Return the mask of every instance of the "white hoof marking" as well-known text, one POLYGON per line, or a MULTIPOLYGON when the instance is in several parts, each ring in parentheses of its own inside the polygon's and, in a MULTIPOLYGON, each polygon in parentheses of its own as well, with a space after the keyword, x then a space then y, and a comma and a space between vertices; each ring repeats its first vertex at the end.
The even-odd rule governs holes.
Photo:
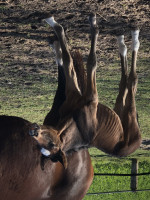
POLYGON ((140 44, 138 37, 139 37, 139 30, 134 30, 136 31, 131 31, 132 39, 132 51, 136 51, 137 52, 139 48, 140 44))
POLYGON ((54 54, 55 54, 56 58, 56 64, 59 65, 63 66, 62 54, 62 50, 59 43, 57 42, 59 41, 55 41, 52 46, 54 54))
POLYGON ((61 59, 56 59, 56 64, 60 66, 63 66, 63 60, 61 59))
POLYGON ((127 54, 127 48, 124 42, 124 35, 121 35, 117 37, 119 48, 119 53, 123 56, 125 57, 127 54))
POLYGON ((54 17, 50 17, 44 20, 52 27, 54 27, 57 23, 54 19, 54 17))

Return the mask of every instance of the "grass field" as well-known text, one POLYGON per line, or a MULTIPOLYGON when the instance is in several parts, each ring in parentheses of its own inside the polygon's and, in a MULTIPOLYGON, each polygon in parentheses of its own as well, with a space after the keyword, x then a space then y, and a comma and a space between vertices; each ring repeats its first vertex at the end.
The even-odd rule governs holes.
MULTIPOLYGON (((0 69, 0 76, 1 88, 0 95, 1 105, 0 114, 16 115, 27 119, 32 121, 36 121, 42 123, 43 119, 46 114, 50 109, 52 103, 56 88, 57 84, 57 78, 52 76, 49 72, 49 69, 47 69, 47 73, 41 74, 35 72, 31 73, 21 74, 21 70, 16 69, 14 65, 11 67, 9 63, 5 63, 0 69)), ((147 57, 143 58, 143 57, 139 55, 137 66, 137 71, 139 79, 138 88, 136 99, 137 110, 139 114, 139 120, 141 128, 142 133, 144 138, 149 138, 150 122, 149 114, 150 106, 150 98, 149 94, 150 90, 150 77, 149 58, 147 57)), ((97 85, 99 96, 99 101, 108 106, 113 108, 118 91, 118 87, 120 76, 120 67, 119 60, 118 56, 114 57, 113 64, 108 64, 107 67, 102 67, 98 66, 97 75, 97 85)), ((25 67, 28 69, 28 66, 25 67)), ((129 56, 130 59, 130 53, 129 56)))
MULTIPOLYGON (((109 199, 114 200, 118 199, 133 200, 135 199, 140 200, 144 200, 149 199, 150 191, 146 191, 130 192, 128 191, 131 191, 130 184, 131 186, 131 177, 129 176, 110 176, 105 175, 101 176, 95 176, 92 184, 88 192, 88 193, 93 195, 88 195, 83 199, 88 200, 97 200, 101 199, 105 200, 109 199)), ((133 155, 121 159, 109 157, 105 154, 104 153, 100 153, 95 149, 91 149, 90 152, 92 159, 94 168, 94 172, 100 174, 131 174, 132 158, 137 159, 138 163, 138 173, 146 173, 150 171, 149 169, 150 163, 149 153, 145 151, 141 150, 136 151, 133 155)), ((143 190, 150 189, 150 185, 149 178, 150 180, 150 175, 147 175, 143 176, 138 176, 137 186, 137 190, 143 190)))
MULTIPOLYGON (((5 77, 1 77, 1 81, 7 80, 7 84, 2 86, 0 95, 1 105, 0 114, 13 115, 19 116, 27 119, 33 122, 38 122, 42 124, 44 117, 50 108, 52 103, 56 88, 57 78, 49 76, 49 73, 40 75, 35 73, 25 77, 25 81, 21 80, 20 76, 18 75, 18 71, 12 68, 12 73, 5 74, 5 77)), ((90 152, 91 155, 95 173, 131 173, 131 158, 137 158, 139 162, 139 173, 145 172, 149 172, 150 161, 149 157, 150 155, 150 151, 140 149, 126 159, 118 159, 109 157, 105 154, 95 149, 91 149, 90 152)), ((150 82, 149 65, 148 61, 144 62, 139 59, 138 64, 138 68, 139 82, 136 100, 137 100, 137 108, 139 115, 139 120, 143 138, 149 138, 150 123, 149 114, 150 107, 149 100, 150 82)), ((118 85, 120 76, 119 63, 117 56, 115 62, 105 68, 98 67, 97 80, 97 84, 100 101, 106 105, 113 107, 118 90, 118 85)), ((99 176, 95 176, 92 184, 88 192, 89 193, 109 192, 118 191, 130 190, 130 177, 119 177, 99 176)), ((148 200, 150 194, 149 190, 144 192, 129 193, 122 193, 91 195, 85 197, 84 200, 97 200, 101 199, 105 200, 122 200, 148 200)), ((138 178, 138 189, 150 189, 150 184, 149 180, 150 176, 142 176, 138 178)), ((3 74, 5 69, 2 69, 0 73, 3 74)))
MULTIPOLYGON (((52 104, 57 85, 57 81, 56 72, 54 76, 52 70, 56 71, 56 67, 55 69, 47 67, 43 68, 44 62, 48 64, 47 58, 41 56, 37 56, 34 65, 29 62, 26 65, 26 60, 23 54, 26 49, 26 56, 30 53, 26 48, 23 53, 22 50, 25 47, 29 47, 35 43, 40 47, 45 46, 39 41, 34 41, 32 36, 31 38, 32 32, 27 34, 24 46, 20 49, 16 50, 19 43, 14 45, 10 51, 6 52, 5 47, 0 46, 0 52, 4 54, 5 59, 0 59, 0 115, 13 115, 22 117, 32 122, 42 123, 52 104), (13 58, 9 62, 9 53, 12 58, 15 51, 13 66, 11 62, 13 58), (18 62, 18 56, 22 62, 19 66, 18 62), (36 64, 38 63, 42 64, 37 67, 36 64), (33 43, 30 43, 30 36, 33 43), (17 63, 17 67, 15 66, 15 62, 17 63)), ((137 71, 139 79, 136 101, 137 109, 139 116, 139 121, 143 139, 150 139, 150 59, 149 55, 150 49, 150 41, 145 40, 142 37, 140 51, 138 58, 137 67, 137 71)), ((102 64, 98 64, 97 75, 97 85, 99 96, 99 101, 108 106, 113 108, 118 91, 118 86, 120 78, 120 62, 118 53, 111 52, 113 54, 113 59, 106 58, 106 55, 102 55, 98 60, 102 64)), ((91 155, 95 173, 131 173, 131 159, 134 158, 138 159, 139 165, 139 173, 148 172, 150 171, 150 154, 149 150, 139 149, 132 155, 127 158, 119 159, 110 157, 103 153, 95 149, 91 149, 90 152, 91 155)), ((95 176, 92 184, 88 192, 89 193, 94 193, 130 190, 130 177, 125 177, 95 176)), ((85 196, 85 200, 131 200, 150 200, 150 191, 144 191, 146 192, 105 194, 85 196)), ((150 189, 150 176, 140 176, 138 179, 138 190, 150 189)), ((26 24, 19 26, 21 32, 25 28, 30 28, 26 24)), ((129 66, 131 62, 131 53, 128 54, 129 60, 129 66)), ((32 53, 35 58, 34 49, 30 48, 32 53)))

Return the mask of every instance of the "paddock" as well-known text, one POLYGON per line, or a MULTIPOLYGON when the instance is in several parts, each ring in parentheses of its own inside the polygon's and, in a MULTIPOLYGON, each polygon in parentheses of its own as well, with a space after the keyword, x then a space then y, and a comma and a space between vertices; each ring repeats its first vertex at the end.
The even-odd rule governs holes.
POLYGON ((136 157, 136 155, 130 156, 128 158, 116 159, 109 157, 108 156, 103 154, 99 155, 95 152, 95 154, 92 154, 92 159, 98 161, 98 165, 95 161, 94 168, 94 178, 93 183, 84 199, 91 199, 95 200, 102 199, 121 199, 121 198, 134 200, 135 199, 145 199, 149 198, 150 190, 149 177, 150 179, 149 163, 150 161, 148 157, 144 159, 143 160, 142 155, 136 157))
MULTIPOLYGON (((51 106, 56 89, 57 77, 57 71, 53 53, 49 51, 48 43, 46 39, 49 33, 48 27, 41 25, 35 12, 41 12, 40 7, 32 5, 34 8, 35 13, 28 4, 27 6, 22 0, 21 6, 13 4, 1 4, 1 9, 3 16, 1 20, 1 40, 2 44, 1 48, 0 73, 0 84, 1 88, 0 93, 0 114, 15 115, 29 120, 29 121, 42 123, 44 118, 51 106), (18 19, 19 13, 23 13, 22 17, 18 19), (34 15, 29 17, 32 12, 34 15), (49 61, 50 56, 52 59, 49 61)), ((101 2, 97 7, 93 1, 92 6, 92 10, 96 10, 99 14, 98 19, 100 23, 104 26, 102 33, 100 33, 99 41, 98 54, 101 54, 101 58, 98 58, 97 83, 98 91, 100 100, 103 104, 111 106, 114 105, 115 99, 118 92, 118 85, 120 77, 120 67, 119 62, 118 49, 114 35, 110 31, 115 23, 116 20, 122 24, 127 24, 128 21, 132 20, 132 13, 134 9, 134 17, 139 19, 141 27, 140 38, 141 47, 137 65, 138 67, 138 75, 139 79, 137 95, 137 106, 140 126, 143 138, 149 138, 150 123, 149 118, 149 112, 150 108, 148 95, 150 90, 149 85, 149 47, 150 41, 148 17, 148 2, 145 1, 143 6, 139 0, 137 5, 131 5, 132 1, 128 3, 125 8, 126 13, 124 18, 121 18, 121 9, 116 18, 113 12, 117 13, 117 9, 115 9, 115 3, 112 7, 112 10, 108 10, 113 1, 111 1, 105 5, 101 2), (137 11, 135 11, 135 7, 137 7, 137 11), (126 17, 128 14, 128 20, 126 17)), ((68 23, 67 27, 64 19, 60 22, 65 26, 69 38, 72 39, 68 42, 72 47, 81 48, 86 59, 88 52, 88 44, 89 42, 87 34, 88 30, 88 23, 86 20, 87 15, 85 13, 87 8, 89 8, 89 0, 81 9, 80 4, 62 4, 58 11, 54 2, 50 5, 45 2, 46 9, 51 9, 51 5, 54 13, 56 9, 56 14, 60 14, 68 23), (71 11, 68 12, 66 6, 70 5, 71 11), (74 15, 77 14, 78 18, 74 15)), ((137 156, 149 157, 149 152, 142 149, 135 154, 137 156)), ((130 44, 130 37, 127 31, 126 39, 129 50, 130 44)), ((123 5, 121 3, 116 4, 116 8, 121 7, 123 10, 123 5)), ((130 62, 131 56, 130 52, 128 52, 129 63, 130 62)), ((94 164, 97 160, 94 156, 93 160, 94 164)), ((96 192, 103 192, 100 190, 96 190, 96 192)), ((123 1, 124 5, 127 1, 123 1)))

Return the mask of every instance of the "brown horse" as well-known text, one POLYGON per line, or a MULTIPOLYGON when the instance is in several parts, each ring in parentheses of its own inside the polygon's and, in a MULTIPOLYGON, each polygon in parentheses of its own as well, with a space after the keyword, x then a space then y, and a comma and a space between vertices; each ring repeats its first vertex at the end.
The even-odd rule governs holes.
MULTIPOLYGON (((91 14, 90 21, 92 38, 91 41, 91 48, 87 63, 87 72, 86 89, 82 92, 78 83, 78 78, 74 67, 73 60, 67 46, 66 40, 63 27, 56 22, 53 17, 46 18, 46 22, 51 25, 57 35, 58 41, 55 49, 59 63, 63 63, 63 67, 66 81, 65 94, 65 99, 59 110, 60 119, 56 126, 50 128, 50 131, 55 131, 57 137, 59 137, 62 143, 60 148, 66 153, 83 148, 95 147, 109 154, 117 156, 127 156, 136 150, 141 145, 141 135, 137 119, 137 115, 135 101, 135 97, 137 86, 137 81, 136 66, 137 54, 139 47, 139 41, 138 39, 139 31, 137 30, 132 31, 132 61, 131 70, 128 76, 127 55, 127 49, 125 44, 123 35, 118 36, 119 49, 121 60, 122 73, 119 91, 114 110, 112 110, 106 106, 98 103, 98 97, 96 85, 96 46, 98 35, 98 29, 96 23, 96 16, 91 14)), ((38 137, 34 138, 38 141, 38 137)))
MULTIPOLYGON (((0 141, 0 195, 1 199, 6 200, 39 200, 48 199, 52 200, 59 199, 82 199, 90 185, 92 180, 93 174, 93 170, 91 166, 86 164, 91 162, 89 154, 85 151, 81 149, 80 153, 74 152, 72 155, 71 153, 67 156, 68 160, 68 167, 66 171, 63 166, 63 165, 56 161, 62 160, 59 157, 62 156, 57 148, 51 148, 51 153, 52 157, 44 164, 44 171, 41 166, 41 162, 42 156, 40 152, 40 146, 37 145, 37 142, 28 134, 32 131, 36 132, 37 131, 34 125, 27 121, 21 118, 5 116, 1 116, 0 119, 1 128, 0 141)), ((38 132, 42 132, 42 130, 44 135, 48 130, 43 126, 38 128, 38 132)), ((54 139, 53 143, 56 142, 58 148, 59 142, 54 139)))
POLYGON ((59 120, 59 110, 65 99, 65 75, 62 66, 58 65, 58 88, 55 96, 53 105, 51 110, 46 117, 44 121, 44 126, 38 126, 37 124, 33 124, 21 118, 9 116, 0 116, 1 131, 0 134, 0 172, 1 176, 0 187, 0 195, 3 200, 21 199, 25 200, 52 199, 82 199, 86 193, 93 180, 93 168, 91 164, 91 160, 87 149, 82 149, 77 152, 73 151, 67 154, 67 165, 65 155, 60 148, 60 141, 58 137, 53 137, 55 131, 47 133, 49 130, 49 126, 56 126, 59 120), (40 138, 38 143, 30 136, 38 136, 39 134, 49 136, 40 138), (45 149, 47 146, 51 153, 47 157, 45 149))
POLYGON ((74 67, 72 58, 67 47, 66 41, 63 29, 52 17, 46 19, 47 22, 51 24, 59 40, 56 44, 56 56, 60 55, 58 64, 63 64, 60 67, 59 76, 65 77, 65 84, 59 85, 51 112, 47 115, 43 126, 38 126, 20 118, 15 117, 1 116, 0 119, 1 128, 0 139, 0 197, 4 200, 8 200, 12 199, 19 200, 40 200, 45 199, 49 200, 66 199, 70 199, 75 200, 83 198, 92 181, 93 175, 93 169, 91 165, 90 157, 86 149, 90 147, 94 146, 108 153, 119 156, 127 155, 139 147, 141 140, 140 133, 136 117, 135 96, 137 79, 136 72, 136 58, 138 47, 138 31, 133 31, 133 60, 129 76, 127 75, 126 48, 122 36, 118 39, 119 43, 119 50, 121 55, 122 71, 122 77, 120 85, 119 94, 116 101, 115 112, 102 104, 98 103, 98 99, 96 85, 96 45, 98 34, 98 30, 96 24, 96 17, 92 14, 89 19, 91 27, 92 38, 91 43, 91 48, 87 64, 87 81, 83 91, 79 85, 78 77, 74 67), (61 93, 59 90, 59 86, 61 87, 60 91, 64 91, 60 100, 61 93))

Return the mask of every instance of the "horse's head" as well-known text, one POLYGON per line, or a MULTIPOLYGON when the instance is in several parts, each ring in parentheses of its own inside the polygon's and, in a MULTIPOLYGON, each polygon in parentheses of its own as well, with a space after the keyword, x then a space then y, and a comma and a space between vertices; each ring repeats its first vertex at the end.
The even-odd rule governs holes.
POLYGON ((53 127, 42 125, 40 126, 35 123, 33 123, 29 131, 29 135, 31 136, 37 141, 41 151, 42 155, 46 157, 51 159, 53 162, 57 162, 57 161, 61 162, 64 167, 66 168, 67 166, 67 160, 65 154, 61 149, 61 142, 58 135, 57 131, 52 128, 53 127))

